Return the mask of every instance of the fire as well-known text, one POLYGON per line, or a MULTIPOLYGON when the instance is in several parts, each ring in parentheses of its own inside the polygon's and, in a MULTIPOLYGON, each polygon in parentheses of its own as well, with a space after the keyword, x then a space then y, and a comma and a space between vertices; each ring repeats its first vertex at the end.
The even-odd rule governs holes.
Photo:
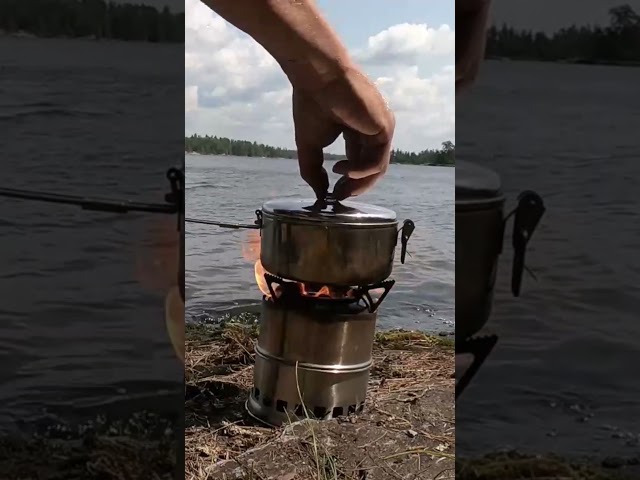
POLYGON ((146 238, 143 244, 139 245, 136 257, 136 279, 146 289, 158 292, 166 293, 176 284, 179 265, 178 253, 179 245, 179 233, 176 228, 175 220, 167 219, 163 221, 155 221, 149 225, 146 238))
POLYGON ((245 239, 241 244, 242 257, 249 262, 254 262, 260 259, 261 240, 259 232, 256 230, 250 230, 247 235, 245 239))
MULTIPOLYGON (((329 286, 323 286, 316 291, 313 290, 308 286, 303 283, 295 282, 295 283, 299 290, 301 296, 315 298, 319 298, 323 297, 328 298, 352 298, 354 293, 352 289, 349 289, 345 291, 339 291, 329 286)), ((263 266, 259 259, 257 260, 254 265, 255 280, 260 290, 266 297, 270 298, 272 296, 264 273, 268 273, 263 266)), ((274 293, 278 296, 281 290, 279 285, 273 285, 274 293)))
POLYGON ((168 335, 176 355, 184 362, 184 327, 185 323, 184 306, 177 283, 178 279, 179 261, 178 257, 180 236, 174 219, 157 222, 156 221, 150 225, 147 238, 143 245, 139 246, 136 258, 136 278, 143 287, 153 291, 165 293, 165 322, 168 335))
POLYGON ((266 271, 262 265, 261 261, 258 259, 255 263, 254 267, 255 279, 258 286, 260 290, 265 296, 270 297, 271 295, 267 282, 264 275, 265 275, 266 271))
POLYGON ((320 297, 325 296, 329 297, 333 296, 330 287, 326 286, 322 286, 317 292, 309 292, 304 284, 300 284, 301 293, 306 296, 320 297))

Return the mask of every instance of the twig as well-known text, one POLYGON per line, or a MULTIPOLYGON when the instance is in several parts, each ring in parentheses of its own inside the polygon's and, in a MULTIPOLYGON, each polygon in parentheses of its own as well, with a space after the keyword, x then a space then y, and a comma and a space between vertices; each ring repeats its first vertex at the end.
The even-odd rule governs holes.
POLYGON ((411 449, 384 457, 383 456, 383 460, 388 460, 408 455, 415 454, 415 453, 429 455, 435 457, 446 458, 451 459, 455 459, 455 455, 435 451, 423 448, 414 448, 416 449, 411 449))

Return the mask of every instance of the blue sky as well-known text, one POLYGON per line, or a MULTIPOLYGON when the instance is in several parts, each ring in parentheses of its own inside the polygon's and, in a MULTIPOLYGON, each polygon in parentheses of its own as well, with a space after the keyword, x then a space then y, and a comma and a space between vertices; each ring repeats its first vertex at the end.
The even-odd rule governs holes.
MULTIPOLYGON (((455 141, 455 31, 455 10, 453 1, 439 0, 318 0, 318 5, 331 25, 335 28, 354 58, 370 78, 377 83, 396 115, 397 124, 394 147, 412 151, 437 148, 445 141, 455 141)), ((289 148, 294 148, 293 127, 291 113, 291 87, 273 59, 249 37, 220 18, 198 0, 185 0, 185 134, 208 134, 248 140, 289 148)), ((345 148, 339 139, 328 151, 339 153, 345 148)))
POLYGON ((356 44, 365 40, 373 32, 380 32, 391 25, 403 23, 425 23, 435 25, 446 24, 455 27, 455 3, 450 0, 320 0, 316 2, 347 44, 356 44))

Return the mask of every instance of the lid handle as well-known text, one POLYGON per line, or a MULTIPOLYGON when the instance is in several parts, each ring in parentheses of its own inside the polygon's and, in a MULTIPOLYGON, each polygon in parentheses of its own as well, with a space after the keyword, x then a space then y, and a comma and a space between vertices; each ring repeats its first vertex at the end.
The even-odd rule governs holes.
POLYGON ((404 264, 406 259, 407 249, 408 242, 412 234, 415 229, 415 225, 413 221, 409 219, 405 220, 401 229, 401 263, 404 264))
POLYGON ((324 201, 327 205, 334 205, 339 204, 339 202, 334 196, 333 192, 327 192, 324 201))
POLYGON ((537 226, 545 211, 544 203, 541 197, 536 193, 532 191, 525 191, 520 194, 519 199, 519 203, 515 210, 514 228, 512 238, 512 243, 514 250, 514 256, 512 270, 512 292, 513 296, 518 297, 520 293, 523 273, 524 270, 530 271, 525 265, 525 254, 527 246, 537 226))

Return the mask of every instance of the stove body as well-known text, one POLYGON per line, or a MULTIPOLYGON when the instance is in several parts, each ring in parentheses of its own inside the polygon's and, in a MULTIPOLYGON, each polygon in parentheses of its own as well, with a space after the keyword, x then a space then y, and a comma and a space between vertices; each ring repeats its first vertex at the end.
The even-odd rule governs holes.
POLYGON ((286 282, 266 274, 271 286, 275 280, 286 286, 273 291, 275 295, 263 299, 259 338, 255 351, 254 382, 247 404, 248 412, 260 421, 274 426, 304 418, 329 419, 362 411, 365 404, 375 336, 378 306, 395 282, 389 280, 372 288, 380 288, 385 291, 375 302, 369 292, 371 288, 354 289, 349 295, 338 299, 325 296, 307 296, 300 293, 296 282, 286 282))

